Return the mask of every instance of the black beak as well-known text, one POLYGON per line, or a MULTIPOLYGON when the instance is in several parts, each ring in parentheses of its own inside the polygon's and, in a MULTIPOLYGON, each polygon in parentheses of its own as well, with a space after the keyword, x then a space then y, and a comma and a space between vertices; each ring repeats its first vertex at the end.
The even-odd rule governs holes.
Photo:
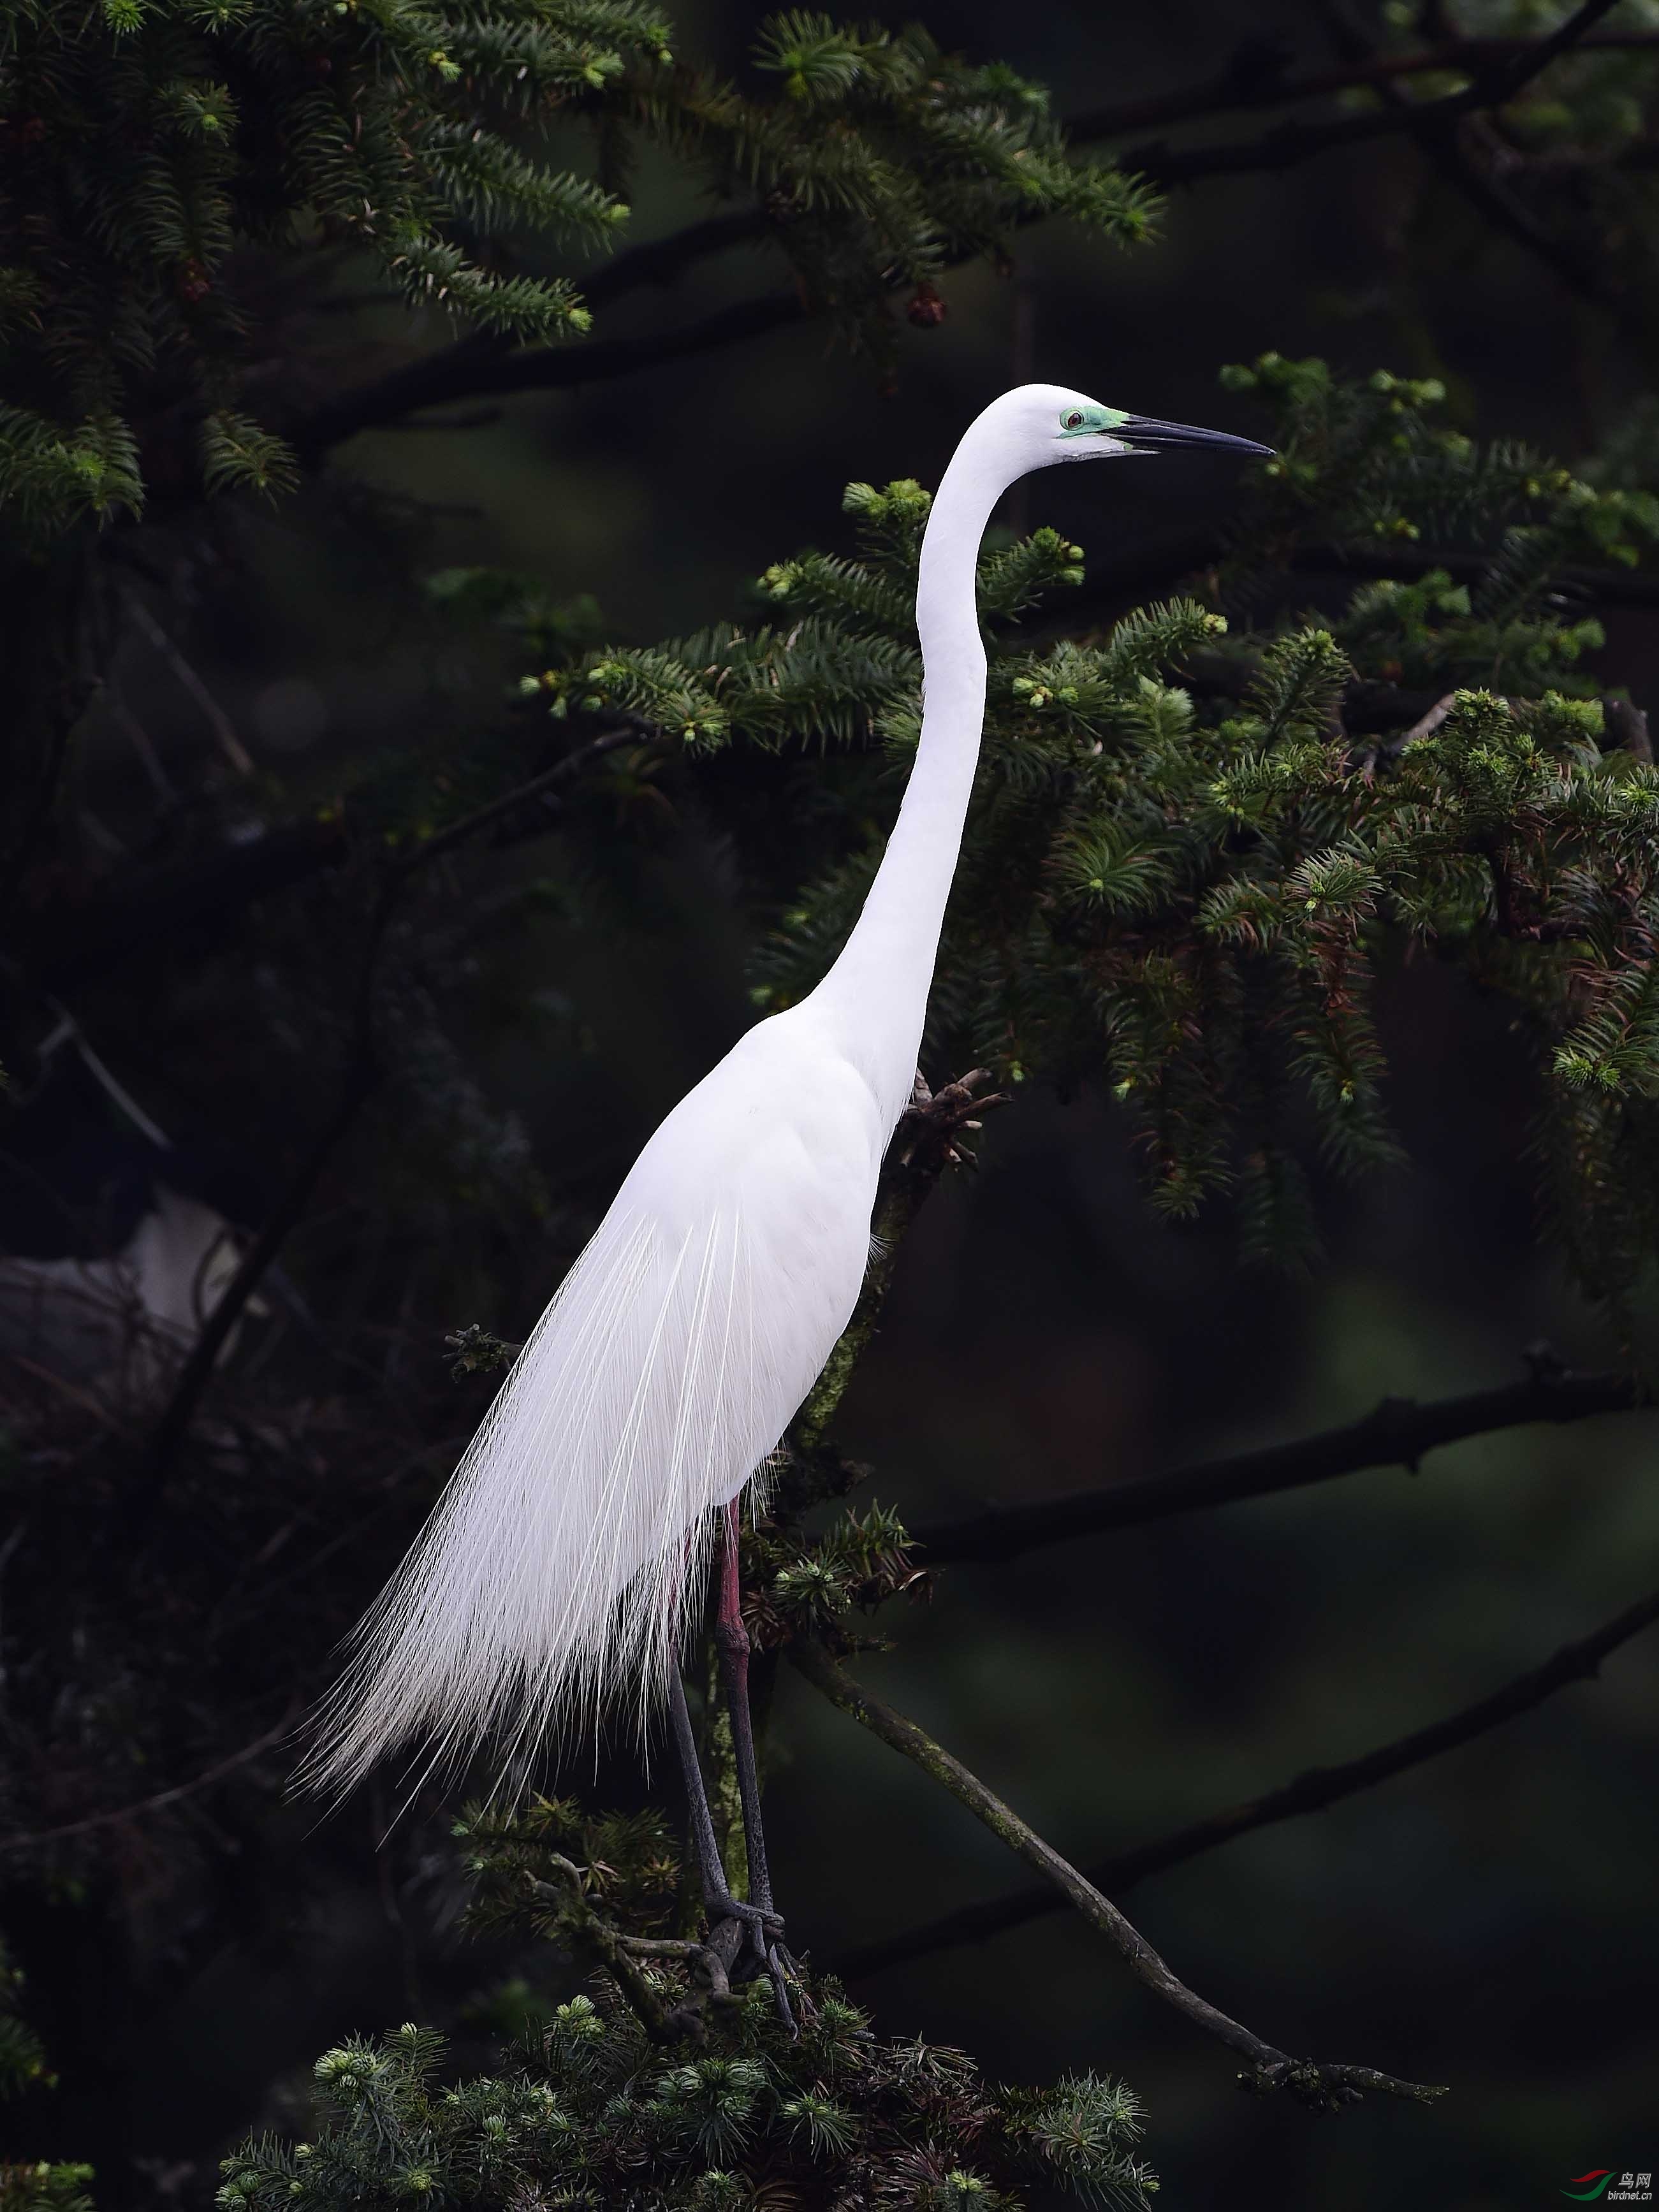
POLYGON ((1246 458, 1273 458, 1274 449, 1257 442, 1225 433, 1131 415, 1115 434, 1128 441, 1136 453, 1154 453, 1192 449, 1230 452, 1246 458))

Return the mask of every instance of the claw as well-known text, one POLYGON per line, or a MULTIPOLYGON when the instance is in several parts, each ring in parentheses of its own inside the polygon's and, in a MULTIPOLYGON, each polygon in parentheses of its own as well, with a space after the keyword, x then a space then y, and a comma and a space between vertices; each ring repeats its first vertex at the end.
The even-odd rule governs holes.
POLYGON ((992 1070, 977 1066, 936 1092, 931 1090, 921 1069, 917 1070, 910 1103, 901 1120, 906 1162, 917 1162, 919 1154, 933 1153, 920 1164, 941 1168, 948 1165, 973 1166, 975 1155, 958 1139, 963 1133, 980 1129, 983 1114, 1008 1101, 1007 1093, 981 1094, 979 1086, 994 1080, 992 1070))

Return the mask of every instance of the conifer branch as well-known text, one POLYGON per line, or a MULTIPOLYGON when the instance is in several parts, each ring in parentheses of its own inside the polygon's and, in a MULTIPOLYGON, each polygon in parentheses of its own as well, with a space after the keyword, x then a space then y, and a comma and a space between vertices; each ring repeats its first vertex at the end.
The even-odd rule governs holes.
POLYGON ((1311 2108, 1334 2110, 1370 2091, 1430 2104, 1445 2093, 1443 2087, 1407 2081, 1365 2067, 1298 2060, 1269 2045, 1188 1989, 1114 1904, 959 1761, 911 1721, 862 1688, 822 1646, 803 1639, 788 1649, 793 1663, 828 1699, 939 1782, 1050 1884, 1060 1898, 1107 1937, 1142 1984, 1247 2060, 1249 2070, 1240 2076, 1242 2085, 1263 2093, 1282 2087, 1311 2108))
MULTIPOLYGON (((540 362, 541 390, 557 384, 555 362, 587 362, 597 351, 600 367, 568 371, 579 384, 622 371, 604 368, 607 346, 547 347, 526 355, 499 331, 471 331, 463 337, 332 401, 295 430, 295 445, 313 458, 364 429, 381 429, 428 407, 440 407, 483 392, 514 392, 523 385, 480 385, 477 380, 508 361, 540 362)), ((728 215, 714 215, 609 261, 581 281, 581 295, 590 307, 606 307, 646 285, 672 285, 702 258, 764 237, 768 222, 759 208, 738 208, 728 215)))
POLYGON ((609 1976, 649 2039, 655 2044, 672 2045, 682 2033, 635 1962, 635 1955, 649 1955, 646 1947, 629 1940, 594 1909, 585 1888, 580 1869, 561 1855, 552 1855, 551 1862, 564 1879, 563 1891, 527 1875, 525 1882, 529 1893, 551 1905, 556 1911, 562 1933, 586 1961, 609 1976))
POLYGON ((1305 1437, 1101 1488, 987 1511, 912 1531, 912 1543, 933 1564, 1000 1560, 1042 1546, 1315 1484, 1365 1470, 1397 1465, 1416 1474, 1428 1452, 1478 1436, 1540 1423, 1559 1424, 1651 1408, 1653 1396, 1632 1377, 1617 1373, 1573 1373, 1537 1356, 1522 1382, 1425 1403, 1388 1396, 1360 1420, 1305 1437))
MULTIPOLYGON (((579 387, 691 356, 782 327, 808 313, 798 292, 745 301, 681 331, 637 339, 520 349, 505 334, 477 332, 331 403, 289 432, 294 448, 313 460, 351 436, 422 410, 484 396, 579 387)), ((1504 103, 1581 38, 1617 0, 1588 0, 1577 16, 1544 40, 1456 42, 1466 59, 1482 55, 1492 66, 1465 90, 1432 101, 1407 101, 1316 125, 1292 120, 1245 146, 1172 149, 1154 143, 1123 155, 1123 167, 1158 186, 1245 170, 1284 168, 1334 147, 1409 130, 1426 138, 1443 135, 1465 116, 1504 103)), ((584 281, 588 307, 600 307, 647 284, 668 284, 698 259, 764 237, 770 224, 764 210, 749 207, 706 219, 623 256, 584 281)), ((1491 219, 1546 254, 1564 280, 1607 307, 1571 256, 1565 255, 1494 187, 1474 177, 1464 165, 1468 186, 1491 219)), ((1080 145, 1121 132, 1123 111, 1109 110, 1078 118, 1066 128, 1069 143, 1080 145)), ((1374 70, 1339 72, 1285 98, 1373 81, 1389 87, 1400 73, 1382 57, 1374 70)))
MULTIPOLYGON (((1544 1703, 1559 1689, 1596 1676, 1603 1659, 1659 1620, 1659 1592, 1655 1592, 1492 1693, 1452 1715, 1338 1765, 1307 1770, 1291 1782, 1086 1869, 1085 1877, 1101 1890, 1120 1895, 1136 1883, 1265 1826, 1318 1811, 1474 1740, 1544 1703)), ((858 1947, 836 1961, 836 1972, 851 1979, 965 1943, 981 1941, 1064 1908, 1052 1888, 1035 1887, 966 1907, 900 1934, 858 1947)))

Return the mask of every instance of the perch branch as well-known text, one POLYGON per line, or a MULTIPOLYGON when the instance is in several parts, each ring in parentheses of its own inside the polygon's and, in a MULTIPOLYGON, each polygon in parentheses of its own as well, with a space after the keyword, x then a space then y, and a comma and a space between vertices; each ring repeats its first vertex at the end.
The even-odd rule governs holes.
MULTIPOLYGON (((1476 1739, 1544 1703, 1559 1690, 1595 1675, 1603 1659, 1659 1619, 1659 1593, 1656 1591, 1578 1641, 1564 1645, 1543 1663, 1455 1714, 1338 1765, 1308 1770, 1286 1784, 1088 1868, 1085 1878, 1102 1890, 1121 1894, 1136 1883, 1258 1829, 1317 1811, 1476 1739)), ((889 1938, 859 1947, 835 1962, 835 1971, 848 1978, 868 1974, 958 1945, 984 1940, 1062 1908, 1062 1900, 1048 1887, 1035 1887, 966 1907, 889 1938)))
POLYGON ((912 1540, 931 1563, 998 1560, 1036 1547, 1298 1487, 1375 1468, 1402 1465, 1414 1473, 1427 1452, 1474 1437, 1536 1423, 1561 1423, 1651 1407, 1651 1395, 1626 1375, 1564 1371, 1542 1358, 1531 1361, 1527 1378, 1513 1384, 1424 1403, 1406 1398, 1387 1397, 1360 1420, 1292 1442, 1028 1504, 999 1508, 915 1530, 912 1540))
POLYGON ((530 1893, 557 1911, 562 1933, 596 1966, 608 1974, 653 2042, 667 2045, 678 2040, 678 2030, 634 1958, 622 1935, 595 1911, 585 1889, 580 1869, 567 1858, 555 1853, 552 1863, 566 1880, 565 1893, 526 1871, 525 1879, 530 1893))
POLYGON ((1370 2090, 1426 2103, 1444 2094, 1443 2088, 1401 2081, 1370 2068, 1297 2060, 1266 2042, 1189 1990, 1112 1902, 1064 1859, 976 1777, 911 1721, 864 1690, 821 1646, 804 1641, 788 1648, 792 1662, 828 1699, 940 1783, 1111 1942, 1142 1984, 1249 2062, 1243 2084, 1263 2092, 1282 2087, 1315 2109, 1334 2109, 1370 2090))

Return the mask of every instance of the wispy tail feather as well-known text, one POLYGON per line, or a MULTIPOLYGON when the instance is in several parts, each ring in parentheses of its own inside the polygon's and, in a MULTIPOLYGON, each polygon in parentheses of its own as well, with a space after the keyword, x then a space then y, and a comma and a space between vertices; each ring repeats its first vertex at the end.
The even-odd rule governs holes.
POLYGON ((520 1765, 549 1733, 595 1716, 626 1689, 643 1722, 675 1661, 690 1602, 701 1596, 715 1508, 734 1495, 769 1451, 787 1412, 769 1402, 767 1316, 757 1313, 750 1252, 738 1210, 719 1212, 676 1237, 620 1199, 560 1288, 520 1355, 427 1527, 354 1636, 347 1668, 319 1712, 301 1785, 342 1795, 391 1751, 424 1740, 436 1765, 466 1758, 488 1737, 503 1744, 507 1765, 520 1765))

